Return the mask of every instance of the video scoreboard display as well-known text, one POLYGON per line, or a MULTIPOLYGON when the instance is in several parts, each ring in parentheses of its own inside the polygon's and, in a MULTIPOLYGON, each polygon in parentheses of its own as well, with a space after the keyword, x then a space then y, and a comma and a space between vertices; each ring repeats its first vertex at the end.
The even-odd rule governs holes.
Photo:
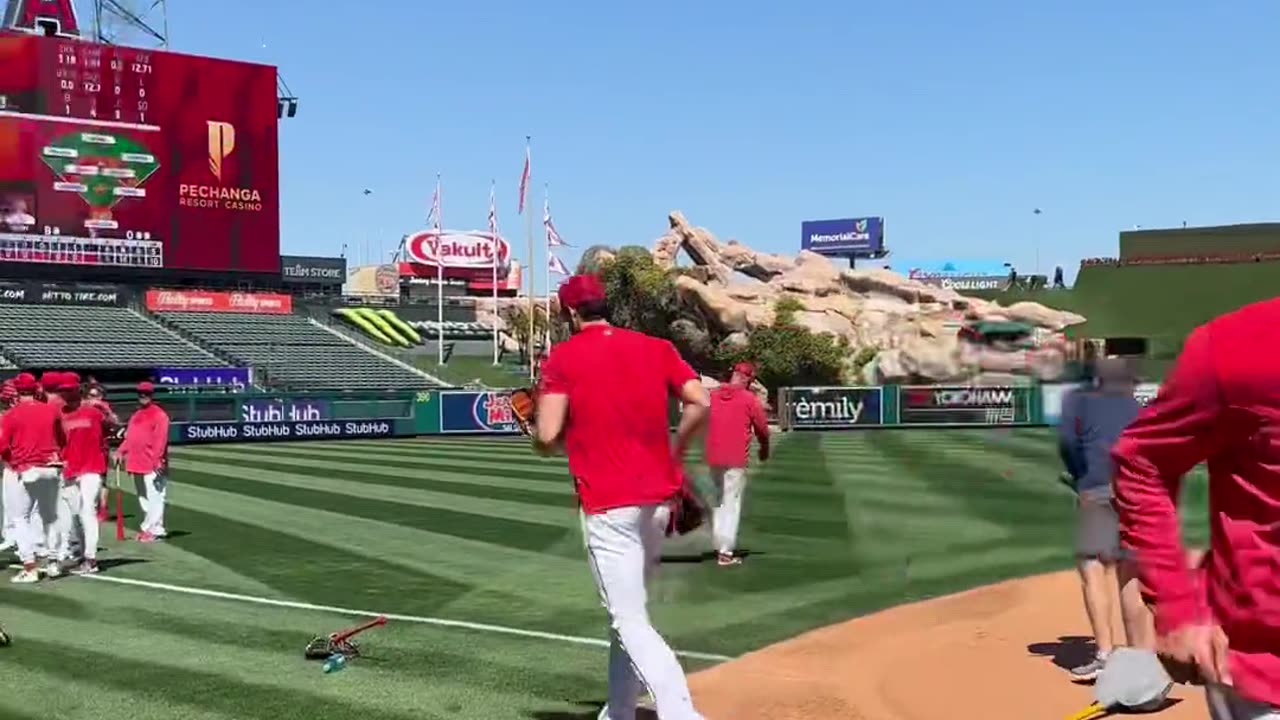
POLYGON ((278 160, 275 69, 267 66, 86 42, 78 39, 14 33, 0 35, 0 262, 266 273, 279 273, 278 160))

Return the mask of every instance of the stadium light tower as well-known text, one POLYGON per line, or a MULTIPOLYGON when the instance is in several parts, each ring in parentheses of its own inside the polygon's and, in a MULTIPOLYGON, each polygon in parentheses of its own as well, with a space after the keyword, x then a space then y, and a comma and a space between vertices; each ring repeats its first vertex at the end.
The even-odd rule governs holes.
POLYGON ((93 0, 93 36, 98 42, 133 47, 167 49, 169 44, 166 0, 93 0))

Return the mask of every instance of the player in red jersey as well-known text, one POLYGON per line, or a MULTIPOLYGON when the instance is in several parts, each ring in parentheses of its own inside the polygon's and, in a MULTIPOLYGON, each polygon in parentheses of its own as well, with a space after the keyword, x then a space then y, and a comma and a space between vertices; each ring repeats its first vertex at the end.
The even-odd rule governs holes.
MULTIPOLYGON (((10 519, 7 512, 3 511, 3 503, 4 493, 0 492, 0 522, 3 526, 0 530, 0 552, 12 550, 16 547, 16 536, 13 530, 14 524, 10 519)), ((5 380, 0 387, 0 416, 11 407, 17 400, 18 395, 13 380, 5 380)), ((12 472, 6 461, 3 465, 3 478, 7 479, 12 472)), ((3 487, 4 480, 0 478, 0 487, 3 487)))
MULTIPOLYGON (((97 407, 102 411, 108 422, 108 437, 121 425, 119 419, 106 399, 102 386, 90 377, 84 402, 97 407)), ((100 523, 106 521, 108 514, 109 489, 106 485, 105 478, 97 499, 97 517, 100 523)), ((104 450, 106 445, 104 440, 104 450)))
POLYGON ((664 530, 660 511, 681 489, 683 474, 679 468, 685 451, 706 418, 709 401, 696 373, 683 361, 671 343, 608 324, 604 287, 595 276, 574 275, 559 288, 558 299, 576 334, 554 347, 542 367, 534 434, 536 446, 545 454, 562 443, 580 503, 588 560, 611 625, 608 704, 599 716, 606 720, 633 720, 642 685, 654 699, 658 716, 664 720, 702 720, 693 705, 684 673, 675 654, 652 625, 647 611, 646 577, 657 564, 664 530), (685 404, 673 449, 668 418, 669 399, 674 396, 685 404))
POLYGON ((63 373, 61 390, 65 403, 60 416, 65 439, 63 476, 58 517, 60 543, 56 551, 59 564, 70 563, 73 532, 78 538, 83 560, 71 571, 76 574, 97 573, 97 555, 99 536, 98 520, 95 513, 98 496, 108 464, 105 440, 109 421, 100 406, 82 401, 79 378, 73 373, 63 373))
POLYGON ((63 441, 57 412, 47 404, 36 401, 35 396, 38 384, 30 374, 22 373, 14 380, 19 400, 0 420, 0 454, 14 471, 5 484, 7 514, 14 520, 18 552, 23 568, 12 580, 17 583, 33 583, 39 581, 40 575, 36 560, 32 518, 35 514, 36 497, 52 508, 58 491, 58 455, 63 441))
MULTIPOLYGON (((31 521, 35 540, 35 550, 37 557, 48 567, 57 567, 56 562, 51 562, 50 557, 54 553, 59 541, 56 535, 58 531, 56 524, 57 502, 56 494, 48 497, 40 496, 36 497, 36 512, 31 521)), ((59 371, 46 371, 41 374, 37 389, 36 399, 52 406, 56 411, 60 411, 63 404, 63 400, 58 390, 61 384, 63 373, 59 371)))
POLYGON ((705 439, 705 458, 717 492, 712 518, 712 532, 720 567, 740 564, 741 560, 735 553, 739 522, 747 478, 747 468, 752 435, 759 443, 758 457, 762 463, 768 459, 770 434, 764 407, 750 387, 755 375, 755 368, 749 361, 734 365, 730 381, 711 392, 711 406, 705 439))
POLYGON ((150 543, 165 537, 164 516, 167 485, 167 458, 169 423, 169 416, 154 400, 154 384, 142 381, 137 387, 139 408, 130 416, 124 440, 116 453, 116 461, 124 463, 126 471, 133 476, 144 518, 137 538, 139 542, 150 543))

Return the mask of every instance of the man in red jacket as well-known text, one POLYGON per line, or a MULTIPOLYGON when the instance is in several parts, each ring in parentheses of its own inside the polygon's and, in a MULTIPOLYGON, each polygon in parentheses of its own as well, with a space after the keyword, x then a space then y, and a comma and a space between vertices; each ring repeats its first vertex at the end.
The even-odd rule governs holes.
POLYGON ((52 508, 56 506, 59 454, 62 443, 61 429, 56 411, 47 404, 36 401, 37 382, 32 375, 23 372, 14 380, 19 402, 0 418, 0 455, 13 472, 5 478, 5 509, 15 526, 18 554, 24 568, 11 580, 16 583, 33 583, 41 580, 36 560, 34 529, 43 532, 44 525, 33 523, 38 498, 52 508))
POLYGON ((710 396, 711 405, 705 440, 705 457, 717 494, 712 516, 712 531, 720 566, 740 565, 741 559, 735 555, 736 543, 742 503, 747 477, 746 473, 752 434, 759 440, 759 461, 764 462, 769 457, 769 430, 764 409, 759 399, 749 388, 756 371, 751 363, 743 362, 735 365, 729 382, 714 390, 710 396))
POLYGON ((167 485, 167 448, 169 429, 169 416, 154 400, 154 384, 144 381, 138 385, 138 408, 129 419, 123 442, 116 452, 117 463, 123 461, 126 471, 133 476, 144 518, 136 539, 140 542, 149 543, 165 537, 164 516, 167 485))
POLYGON ((708 399, 698 377, 670 343, 609 324, 604 286, 594 275, 574 275, 558 289, 559 306, 575 330, 571 338, 554 346, 543 365, 534 432, 535 445, 544 454, 563 444, 580 503, 588 560, 611 625, 608 703, 599 716, 602 720, 633 720, 642 685, 654 699, 658 716, 664 720, 703 720, 694 708, 684 673, 675 654, 652 625, 647 610, 647 576, 658 562, 663 531, 660 509, 682 490, 683 474, 679 469, 686 449, 706 419, 708 399), (681 399, 684 409, 672 448, 667 407, 671 397, 681 399))
POLYGON ((65 403, 60 417, 65 438, 63 480, 59 519, 59 538, 58 559, 59 563, 70 561, 73 529, 80 548, 81 562, 71 571, 76 574, 92 574, 97 572, 97 554, 99 538, 99 527, 96 512, 98 494, 108 467, 105 437, 108 420, 99 406, 82 401, 79 377, 74 373, 63 373, 61 390, 65 403))
POLYGON ((1205 681, 1213 720, 1280 720, 1280 534, 1280 367, 1275 360, 1280 349, 1280 299, 1250 305, 1218 318, 1192 332, 1156 399, 1142 412, 1114 446, 1116 502, 1124 541, 1138 562, 1139 578, 1153 603, 1161 651, 1180 661, 1195 663, 1205 681), (1211 546, 1200 574, 1189 567, 1181 538, 1177 507, 1181 478, 1198 463, 1208 460, 1211 546))
MULTIPOLYGON (((15 526, 9 517, 8 513, 3 511, 3 505, 4 494, 0 492, 0 521, 3 525, 0 535, 0 552, 8 551, 16 548, 16 535, 13 530, 15 526)), ((4 380, 0 388, 0 416, 15 404, 18 396, 13 380, 4 380)), ((7 463, 3 463, 3 478, 8 479, 12 471, 7 463)), ((3 487, 4 480, 0 480, 0 487, 3 487)))

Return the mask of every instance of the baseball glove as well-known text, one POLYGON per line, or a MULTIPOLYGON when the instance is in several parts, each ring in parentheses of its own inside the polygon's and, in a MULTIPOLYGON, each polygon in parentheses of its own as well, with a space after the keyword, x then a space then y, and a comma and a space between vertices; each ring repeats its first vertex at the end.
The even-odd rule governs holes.
POLYGON ((666 535, 685 535, 702 526, 706 518, 706 509, 701 499, 687 481, 686 481, 671 502, 671 515, 666 535))
POLYGON ((311 660, 323 660, 335 654, 340 654, 350 657, 359 656, 358 646, 348 640, 336 640, 331 636, 317 636, 308 643, 304 651, 304 656, 311 660))
POLYGON ((536 410, 536 391, 527 387, 511 391, 510 398, 510 403, 514 417, 525 435, 530 435, 535 420, 536 410))

